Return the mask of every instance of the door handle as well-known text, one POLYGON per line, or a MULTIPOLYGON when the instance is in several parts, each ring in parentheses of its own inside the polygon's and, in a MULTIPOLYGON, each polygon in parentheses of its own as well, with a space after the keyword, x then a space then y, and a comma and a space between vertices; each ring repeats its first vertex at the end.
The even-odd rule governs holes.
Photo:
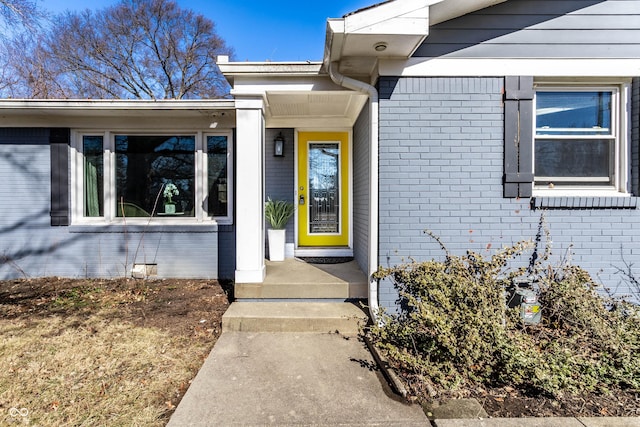
POLYGON ((299 198, 299 205, 303 205, 305 204, 305 200, 304 195, 300 195, 299 198))

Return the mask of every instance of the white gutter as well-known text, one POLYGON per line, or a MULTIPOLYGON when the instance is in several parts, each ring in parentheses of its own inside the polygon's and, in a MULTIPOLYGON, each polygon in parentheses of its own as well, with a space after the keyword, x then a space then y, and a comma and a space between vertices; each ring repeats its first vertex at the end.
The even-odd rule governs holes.
POLYGON ((338 60, 329 64, 329 74, 333 82, 343 87, 369 95, 370 133, 370 141, 369 196, 369 262, 367 275, 369 283, 368 290, 368 302, 370 315, 374 323, 378 322, 379 303, 378 298, 378 281, 372 276, 378 269, 378 158, 379 136, 379 100, 377 90, 371 85, 355 79, 340 74, 338 70, 338 60))
POLYGON ((0 102, 0 109, 23 110, 61 110, 65 111, 74 110, 78 110, 83 112, 92 111, 148 110, 159 111, 192 110, 196 111, 213 109, 220 110, 225 109, 230 110, 234 110, 234 101, 221 99, 201 100, 177 100, 173 99, 151 100, 119 100, 97 99, 68 99, 64 100, 54 99, 2 99, 0 102))

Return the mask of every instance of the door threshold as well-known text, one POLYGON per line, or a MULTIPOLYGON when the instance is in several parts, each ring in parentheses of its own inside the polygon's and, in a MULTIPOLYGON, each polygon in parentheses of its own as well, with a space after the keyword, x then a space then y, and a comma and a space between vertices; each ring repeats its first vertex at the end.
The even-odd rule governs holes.
POLYGON ((303 248, 299 247, 295 249, 294 253, 296 257, 353 257, 353 248, 337 247, 305 247, 303 248))

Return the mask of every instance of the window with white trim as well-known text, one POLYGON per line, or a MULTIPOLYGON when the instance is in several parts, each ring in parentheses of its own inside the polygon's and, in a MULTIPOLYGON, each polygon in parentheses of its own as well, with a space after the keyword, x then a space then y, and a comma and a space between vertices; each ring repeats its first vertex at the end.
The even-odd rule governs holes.
POLYGON ((142 133, 105 131, 97 132, 77 133, 74 144, 76 148, 74 223, 119 222, 147 223, 151 218, 155 221, 189 223, 215 220, 221 223, 231 223, 233 218, 232 205, 232 145, 230 132, 206 133, 186 133, 180 132, 142 133))
POLYGON ((627 125, 628 121, 625 114, 625 93, 624 86, 538 86, 535 93, 534 189, 538 191, 558 191, 567 190, 577 194, 581 192, 626 192, 626 170, 628 159, 626 143, 627 125))

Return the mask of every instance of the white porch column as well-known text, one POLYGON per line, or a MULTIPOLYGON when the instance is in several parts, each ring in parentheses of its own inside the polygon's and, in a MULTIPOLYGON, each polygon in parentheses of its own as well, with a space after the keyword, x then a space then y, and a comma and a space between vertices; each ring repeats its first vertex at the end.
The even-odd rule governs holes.
POLYGON ((265 275, 264 251, 265 243, 264 216, 264 161, 263 157, 264 131, 263 100, 259 99, 236 99, 236 106, 236 183, 236 264, 235 279, 236 283, 258 283, 263 282, 265 275))

